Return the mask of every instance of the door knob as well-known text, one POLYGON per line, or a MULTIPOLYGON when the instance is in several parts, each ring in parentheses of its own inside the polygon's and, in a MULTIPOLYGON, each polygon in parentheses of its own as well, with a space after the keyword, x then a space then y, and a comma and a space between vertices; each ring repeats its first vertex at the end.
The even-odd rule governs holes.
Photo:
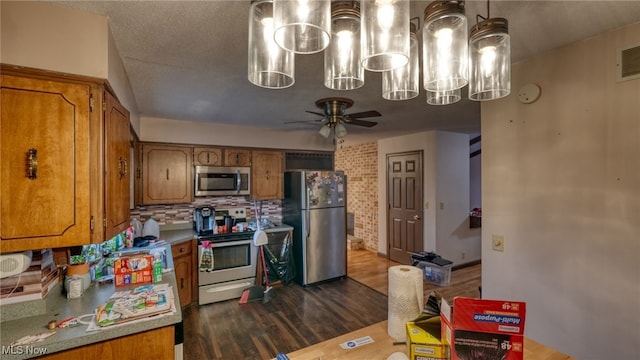
POLYGON ((414 215, 413 218, 415 220, 420 220, 420 216, 418 215, 414 215))

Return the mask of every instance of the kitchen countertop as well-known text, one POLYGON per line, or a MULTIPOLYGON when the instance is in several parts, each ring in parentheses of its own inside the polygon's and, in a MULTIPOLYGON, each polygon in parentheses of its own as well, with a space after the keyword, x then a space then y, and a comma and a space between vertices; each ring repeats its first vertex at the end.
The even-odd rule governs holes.
MULTIPOLYGON (((325 341, 287 354, 291 360, 341 359, 385 359, 395 352, 407 353, 407 348, 405 342, 394 346, 394 340, 387 334, 387 321, 384 321, 325 341), (339 346, 345 342, 361 338, 369 335, 374 341, 368 344, 349 349, 344 349, 339 346)), ((524 342, 524 360, 570 360, 575 359, 571 357, 525 337, 524 342)))
MULTIPOLYGON (((160 225, 160 235, 159 239, 167 241, 170 245, 197 238, 197 235, 191 223, 183 223, 179 224, 172 224, 160 225)), ((293 227, 286 224, 281 224, 273 227, 262 229, 268 233, 273 232, 292 231, 293 227)))
MULTIPOLYGON (((49 354, 142 332, 167 326, 172 326, 182 321, 182 317, 176 282, 175 273, 171 271, 162 274, 162 283, 166 283, 172 286, 176 311, 168 315, 160 316, 150 320, 131 322, 121 326, 105 327, 98 331, 86 332, 87 325, 80 324, 73 327, 55 329, 55 334, 45 339, 41 342, 31 343, 11 352, 10 343, 27 335, 32 335, 49 332, 46 325, 52 320, 61 321, 70 317, 76 317, 87 314, 92 314, 97 306, 107 301, 110 296, 116 291, 131 289, 136 286, 120 287, 116 288, 112 283, 101 285, 93 283, 81 297, 76 299, 67 299, 62 293, 62 286, 58 285, 48 295, 46 301, 46 310, 36 315, 22 317, 11 320, 0 322, 0 343, 2 351, 2 359, 24 359, 37 357, 38 353, 27 354, 26 347, 45 352, 49 354)), ((173 264, 170 245, 164 245, 167 249, 167 267, 173 269, 173 264)))

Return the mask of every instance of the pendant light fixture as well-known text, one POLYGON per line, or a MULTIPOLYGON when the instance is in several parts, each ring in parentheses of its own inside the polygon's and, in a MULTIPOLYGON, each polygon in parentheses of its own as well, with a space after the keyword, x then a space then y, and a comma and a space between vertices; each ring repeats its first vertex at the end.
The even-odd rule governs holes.
POLYGON ((319 52, 323 50, 329 45, 331 36, 331 0, 273 0, 274 6, 275 40, 278 45, 284 49, 301 54, 310 54, 319 52))
POLYGON ((424 23, 422 36, 423 44, 423 76, 424 88, 429 91, 436 92, 446 91, 461 88, 468 83, 468 27, 464 7, 464 1, 434 1, 425 8, 424 15, 424 23))
POLYGON ((258 0, 251 3, 249 19, 248 74, 248 80, 255 85, 262 87, 274 89, 280 89, 289 87, 294 84, 294 53, 285 50, 281 48, 275 43, 273 35, 273 0, 258 0))
POLYGON ((412 22, 410 24, 410 53, 409 62, 404 66, 387 71, 382 73, 382 95, 385 100, 406 100, 414 98, 419 95, 419 47, 417 37, 417 25, 412 22))
POLYGON ((503 18, 489 18, 489 1, 487 1, 487 18, 477 15, 483 19, 471 28, 469 41, 470 61, 469 99, 479 101, 499 99, 510 94, 510 70, 511 66, 510 53, 510 37, 508 31, 508 21, 503 18))
POLYGON ((409 60, 409 26, 410 20, 408 0, 361 0, 362 24, 362 57, 363 65, 366 70, 378 72, 387 71, 407 64, 409 60))
POLYGON ((327 88, 335 90, 350 90, 359 88, 363 86, 365 73, 361 63, 361 53, 360 42, 361 38, 360 25, 360 6, 358 1, 333 1, 331 5, 331 20, 332 36, 331 41, 324 53, 324 84, 327 88))
POLYGON ((427 90, 427 103, 430 105, 447 105, 455 103, 461 100, 461 88, 453 90, 439 91, 435 92, 427 90))

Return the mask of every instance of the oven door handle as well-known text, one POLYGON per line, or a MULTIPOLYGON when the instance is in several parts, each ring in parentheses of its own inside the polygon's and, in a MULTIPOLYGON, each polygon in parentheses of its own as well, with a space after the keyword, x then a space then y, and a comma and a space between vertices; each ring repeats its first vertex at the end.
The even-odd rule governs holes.
POLYGON ((253 285, 252 282, 248 281, 247 282, 243 282, 235 284, 225 285, 213 287, 206 290, 207 293, 212 293, 219 292, 236 289, 241 288, 247 288, 253 285))
POLYGON ((239 194, 241 189, 241 179, 240 170, 236 170, 236 193, 239 194))

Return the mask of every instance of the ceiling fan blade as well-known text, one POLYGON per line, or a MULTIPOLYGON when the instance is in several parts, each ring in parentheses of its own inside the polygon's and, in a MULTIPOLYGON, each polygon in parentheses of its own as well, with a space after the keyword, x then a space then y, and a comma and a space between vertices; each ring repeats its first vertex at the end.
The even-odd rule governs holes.
POLYGON ((352 119, 362 118, 371 117, 378 117, 382 115, 378 111, 372 110, 370 111, 361 112, 348 114, 345 116, 347 116, 352 119))
POLYGON ((370 127, 377 125, 377 122, 369 121, 365 120, 353 119, 345 119, 344 121, 346 124, 359 126, 370 127))
POLYGON ((326 116, 324 113, 321 113, 313 111, 306 110, 307 113, 315 114, 323 117, 326 116))
POLYGON ((292 121, 288 121, 284 122, 284 124, 299 123, 310 123, 322 121, 325 119, 317 119, 315 120, 308 120, 292 121))

